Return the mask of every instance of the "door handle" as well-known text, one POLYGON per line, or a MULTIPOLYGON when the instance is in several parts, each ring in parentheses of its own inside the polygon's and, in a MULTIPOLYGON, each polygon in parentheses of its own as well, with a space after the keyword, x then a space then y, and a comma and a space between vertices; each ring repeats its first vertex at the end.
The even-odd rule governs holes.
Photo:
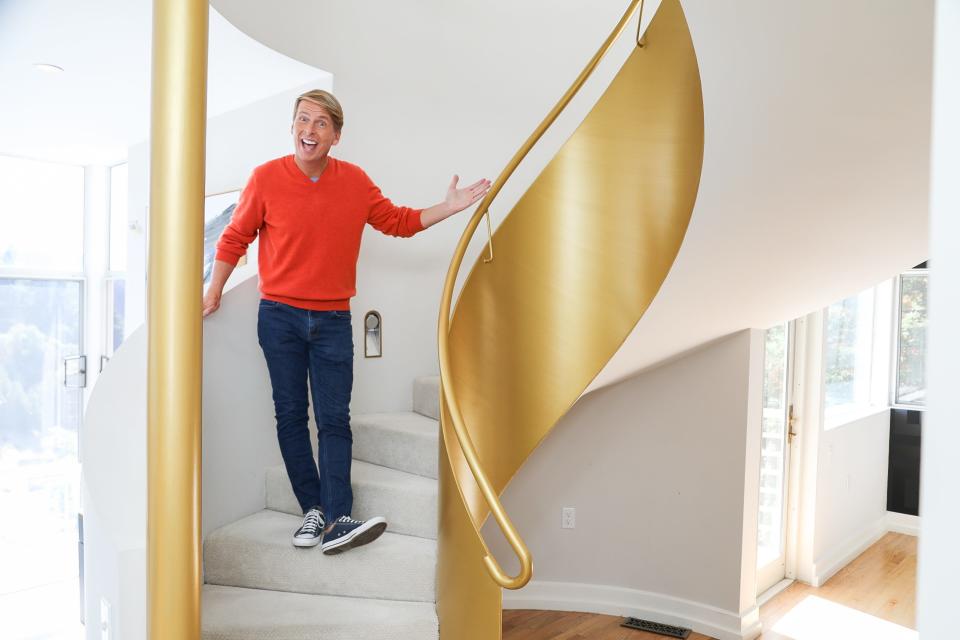
POLYGON ((788 411, 788 444, 792 444, 793 439, 798 435, 794 429, 795 421, 794 405, 790 404, 788 411))
POLYGON ((86 382, 87 365, 85 354, 78 356, 65 357, 63 361, 64 365, 64 386, 68 388, 86 388, 86 382), (78 370, 72 375, 80 377, 79 382, 75 382, 71 383, 70 379, 69 366, 71 362, 78 362, 78 370))

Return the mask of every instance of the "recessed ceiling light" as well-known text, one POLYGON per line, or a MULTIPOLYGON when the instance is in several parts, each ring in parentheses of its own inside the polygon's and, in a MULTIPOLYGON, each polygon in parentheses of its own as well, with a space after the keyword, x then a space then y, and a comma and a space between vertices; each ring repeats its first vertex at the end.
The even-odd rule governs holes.
POLYGON ((45 63, 35 63, 33 66, 37 69, 44 72, 49 73, 57 73, 65 71, 63 68, 57 65, 45 63))

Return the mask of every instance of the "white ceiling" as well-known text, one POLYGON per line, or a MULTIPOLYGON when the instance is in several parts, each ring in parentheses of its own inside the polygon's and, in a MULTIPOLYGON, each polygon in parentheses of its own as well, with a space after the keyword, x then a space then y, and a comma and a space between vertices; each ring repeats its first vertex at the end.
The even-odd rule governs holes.
MULTIPOLYGON (((0 154, 83 165, 116 163, 125 159, 128 147, 149 137, 151 27, 152 3, 148 0, 89 0, 82 2, 59 0, 0 0, 0 154), (53 63, 66 69, 63 73, 51 74, 36 70, 33 63, 53 63)), ((244 35, 212 8, 210 14, 208 112, 212 117, 329 74, 278 53, 244 35)))
MULTIPOLYGON (((705 116, 704 164, 696 206, 681 251, 653 304, 591 387, 608 385, 720 337, 748 327, 764 328, 802 315, 871 286, 927 258, 933 13, 931 0, 810 0, 800 5, 783 0, 682 0, 700 67, 705 116)), ((337 73, 337 95, 351 104, 351 133, 342 145, 372 173, 407 189, 428 175, 438 182, 450 171, 493 178, 559 97, 620 16, 627 3, 619 0, 486 0, 481 11, 465 0, 422 0, 415 4, 378 0, 332 3, 324 8, 324 22, 335 26, 316 39, 317 24, 289 17, 310 14, 315 0, 212 0, 221 12, 258 40, 303 61, 337 73), (383 108, 383 94, 390 94, 390 109, 383 108)), ((494 220, 499 221, 576 126, 600 91, 634 48, 631 25, 582 92, 521 165, 494 205, 494 220)), ((419 239, 417 259, 429 254, 445 270, 463 218, 419 239)), ((383 262, 395 268, 402 255, 385 247, 383 262)), ((377 264, 374 242, 365 245, 367 264, 377 264)), ((481 230, 472 246, 478 256, 486 236, 481 230)), ((644 15, 651 16, 659 3, 647 0, 644 15)))

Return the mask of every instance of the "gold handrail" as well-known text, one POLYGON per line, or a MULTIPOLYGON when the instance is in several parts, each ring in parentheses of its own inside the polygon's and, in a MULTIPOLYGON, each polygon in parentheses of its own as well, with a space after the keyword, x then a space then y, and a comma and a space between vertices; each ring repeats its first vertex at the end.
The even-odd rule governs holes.
MULTIPOLYGON (((489 226, 489 206, 522 161, 580 89, 626 27, 639 7, 638 35, 642 18, 643 0, 633 0, 618 24, 559 101, 516 153, 494 183, 467 224, 454 253, 445 281, 441 300, 438 327, 438 345, 442 394, 447 406, 458 441, 474 478, 497 523, 521 563, 518 576, 511 577, 502 569, 490 552, 476 523, 471 518, 471 523, 484 549, 484 562, 491 577, 503 588, 518 589, 526 585, 532 577, 532 559, 528 549, 506 513, 477 457, 476 450, 463 422, 462 414, 453 387, 442 382, 449 378, 450 366, 448 337, 451 305, 456 279, 468 246, 482 217, 487 214, 489 226)), ((493 260, 492 234, 488 239, 489 259, 484 259, 485 263, 493 260)), ((642 40, 638 38, 637 46, 643 47, 642 40)))

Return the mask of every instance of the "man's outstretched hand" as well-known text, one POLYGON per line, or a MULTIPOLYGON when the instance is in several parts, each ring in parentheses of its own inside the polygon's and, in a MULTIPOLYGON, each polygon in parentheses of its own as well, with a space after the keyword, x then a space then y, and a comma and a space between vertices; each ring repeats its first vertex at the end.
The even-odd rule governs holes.
POLYGON ((421 224, 426 228, 469 207, 479 201, 490 190, 491 182, 484 178, 466 187, 458 188, 459 176, 454 175, 448 188, 445 200, 439 204, 424 210, 421 215, 421 224))
POLYGON ((488 192, 491 186, 491 182, 486 179, 479 180, 471 185, 458 189, 457 186, 459 179, 459 175, 454 175, 448 188, 445 203, 450 209, 452 213, 456 213, 465 209, 477 202, 488 192))

